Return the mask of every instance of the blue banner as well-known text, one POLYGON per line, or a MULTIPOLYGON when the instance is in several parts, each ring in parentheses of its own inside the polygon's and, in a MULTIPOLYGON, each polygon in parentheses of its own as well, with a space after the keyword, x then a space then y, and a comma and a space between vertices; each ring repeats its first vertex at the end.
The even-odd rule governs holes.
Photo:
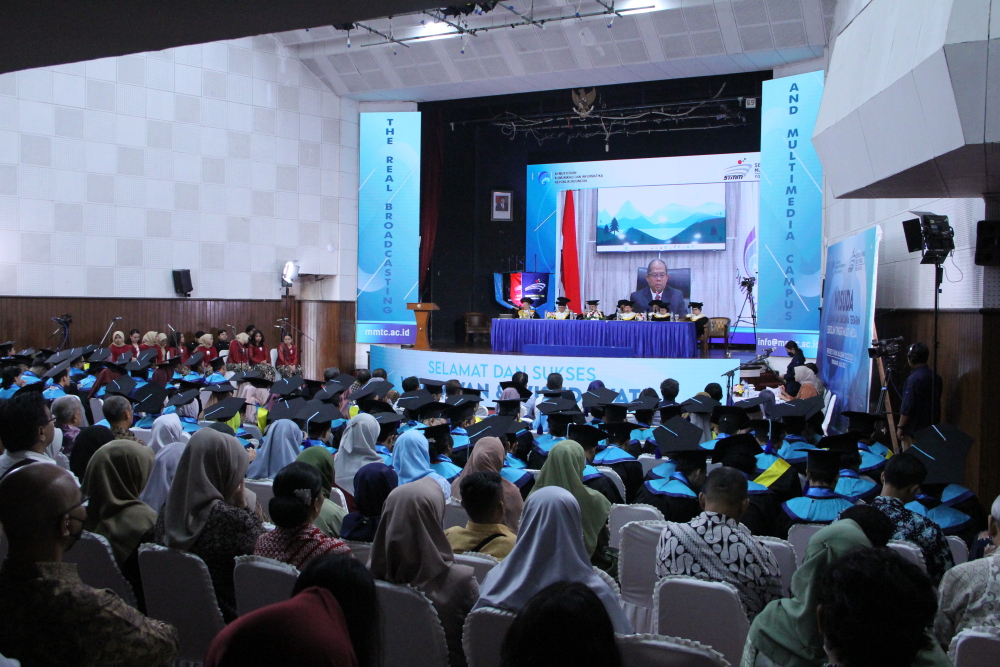
POLYGON ((758 351, 776 347, 779 354, 784 354, 784 342, 795 339, 807 357, 815 356, 818 341, 822 280, 822 167, 811 140, 823 91, 823 71, 818 71, 764 82, 762 101, 760 203, 758 266, 758 351))
POLYGON ((417 112, 360 113, 358 233, 357 343, 413 344, 416 338, 415 316, 406 303, 417 302, 419 247, 421 114, 417 112))
POLYGON ((871 361, 867 353, 872 337, 877 276, 878 250, 882 230, 876 226, 848 238, 827 249, 826 274, 817 364, 825 387, 837 397, 831 427, 841 433, 847 422, 839 417, 842 411, 867 412, 870 392, 871 361))
POLYGON ((457 379, 465 386, 483 390, 485 400, 492 401, 499 398, 502 392, 499 383, 510 379, 515 372, 522 371, 529 375, 528 387, 534 391, 544 389, 548 373, 558 372, 564 376, 564 389, 573 390, 578 399, 593 380, 600 379, 609 388, 619 392, 619 400, 634 401, 645 387, 657 387, 665 378, 675 378, 680 385, 679 400, 683 400, 703 390, 708 382, 716 381, 725 388, 725 379, 721 375, 735 366, 734 359, 678 359, 559 357, 522 355, 453 353, 372 346, 370 352, 370 367, 386 369, 389 381, 399 388, 403 379, 410 376, 442 380, 457 379))

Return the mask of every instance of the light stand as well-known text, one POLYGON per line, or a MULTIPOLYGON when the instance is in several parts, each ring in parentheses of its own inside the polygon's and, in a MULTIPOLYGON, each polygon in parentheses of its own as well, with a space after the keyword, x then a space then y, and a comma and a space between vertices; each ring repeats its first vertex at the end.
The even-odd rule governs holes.
POLYGON ((746 294, 744 301, 734 326, 734 329, 739 327, 740 323, 747 323, 751 325, 754 333, 754 345, 756 348, 757 342, 757 330, 756 328, 757 320, 755 300, 753 296, 753 289, 756 282, 756 278, 752 276, 739 279, 739 284, 746 294), (750 308, 750 318, 748 319, 742 316, 748 304, 750 308))
POLYGON ((106 332, 102 338, 100 343, 98 346, 99 348, 103 346, 104 342, 114 326, 116 322, 122 319, 121 317, 115 317, 111 322, 106 332))
POLYGON ((70 336, 69 329, 73 321, 71 315, 67 314, 60 317, 52 317, 51 320, 57 323, 60 328, 53 332, 52 336, 62 333, 62 339, 59 345, 55 351, 60 352, 68 345, 70 336))

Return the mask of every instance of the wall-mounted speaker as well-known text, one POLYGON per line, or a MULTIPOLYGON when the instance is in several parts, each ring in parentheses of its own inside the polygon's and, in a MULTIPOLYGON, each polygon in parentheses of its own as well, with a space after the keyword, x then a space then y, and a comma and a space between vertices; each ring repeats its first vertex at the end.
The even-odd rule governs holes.
POLYGON ((978 221, 977 228, 975 259, 975 264, 981 266, 1000 266, 1000 221, 978 221))
POLYGON ((188 297, 193 290, 190 270, 185 269, 183 270, 172 270, 175 293, 181 296, 188 297))

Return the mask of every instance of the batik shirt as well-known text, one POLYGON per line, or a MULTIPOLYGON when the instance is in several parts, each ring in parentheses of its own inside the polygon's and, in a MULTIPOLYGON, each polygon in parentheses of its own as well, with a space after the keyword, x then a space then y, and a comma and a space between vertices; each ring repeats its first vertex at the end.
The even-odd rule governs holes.
POLYGON ((687 575, 703 580, 729 583, 736 588, 747 615, 751 621, 769 602, 782 596, 780 572, 772 553, 740 523, 720 513, 705 511, 687 523, 668 523, 660 536, 656 559, 656 575, 661 578, 670 575, 687 575))
POLYGON ((896 527, 893 539, 912 542, 920 548, 923 554, 928 574, 936 587, 939 583, 945 572, 954 566, 954 561, 947 539, 939 526, 931 520, 905 508, 901 500, 880 495, 872 501, 871 505, 886 514, 896 527))
POLYGON ((947 572, 941 581, 939 610, 934 624, 935 635, 943 647, 948 647, 952 639, 963 630, 981 626, 1000 627, 1000 553, 992 556, 975 560, 958 565, 947 572))

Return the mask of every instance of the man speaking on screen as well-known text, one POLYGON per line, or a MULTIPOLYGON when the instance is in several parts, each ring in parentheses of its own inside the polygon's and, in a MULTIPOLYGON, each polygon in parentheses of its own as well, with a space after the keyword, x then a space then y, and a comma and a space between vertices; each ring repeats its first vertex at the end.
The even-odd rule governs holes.
POLYGON ((654 259, 649 262, 646 275, 647 287, 631 294, 630 298, 635 304, 635 310, 639 312, 648 312, 650 301, 657 300, 669 304, 669 312, 682 316, 686 315, 688 311, 681 291, 668 286, 669 274, 665 262, 660 259, 654 259))

